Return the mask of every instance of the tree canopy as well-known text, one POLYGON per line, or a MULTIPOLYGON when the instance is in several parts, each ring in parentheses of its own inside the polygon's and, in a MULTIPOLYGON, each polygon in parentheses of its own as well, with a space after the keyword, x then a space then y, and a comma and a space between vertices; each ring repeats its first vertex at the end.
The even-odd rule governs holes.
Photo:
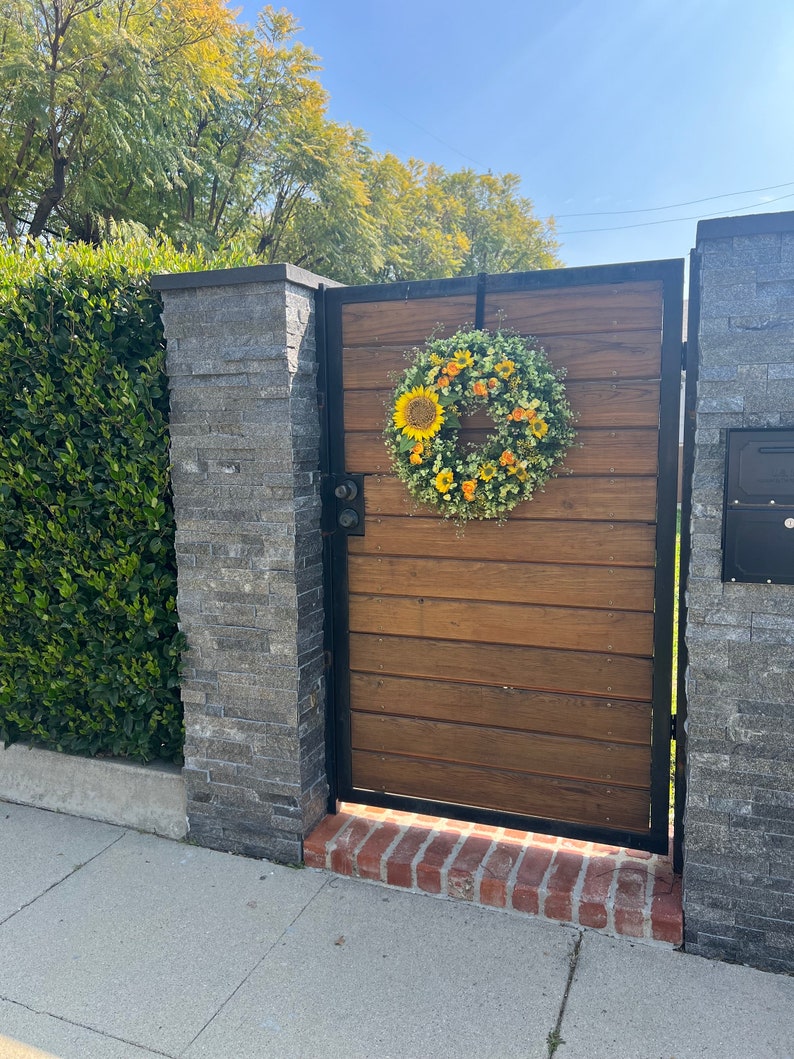
POLYGON ((264 262, 288 260, 343 282, 389 281, 548 267, 559 264, 553 221, 536 218, 531 201, 520 194, 520 177, 445 168, 372 151, 363 132, 329 119, 316 56, 297 39, 299 25, 290 13, 265 6, 253 28, 238 22, 224 0, 4 0, 0 13, 0 232, 7 240, 54 239, 100 243, 120 222, 194 248, 243 245, 264 262))

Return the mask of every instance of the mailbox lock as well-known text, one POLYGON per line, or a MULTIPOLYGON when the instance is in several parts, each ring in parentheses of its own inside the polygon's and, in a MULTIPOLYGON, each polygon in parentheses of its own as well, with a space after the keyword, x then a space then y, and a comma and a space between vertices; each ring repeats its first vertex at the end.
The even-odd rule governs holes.
POLYGON ((341 500, 354 500, 358 494, 358 487, 356 482, 348 479, 336 486, 334 492, 336 497, 341 500))
POLYGON ((790 529, 794 529, 794 518, 788 516, 784 521, 785 528, 790 529))
POLYGON ((338 515, 338 522, 339 526, 345 529, 351 529, 357 527, 359 523, 359 515, 353 508, 344 508, 338 515))

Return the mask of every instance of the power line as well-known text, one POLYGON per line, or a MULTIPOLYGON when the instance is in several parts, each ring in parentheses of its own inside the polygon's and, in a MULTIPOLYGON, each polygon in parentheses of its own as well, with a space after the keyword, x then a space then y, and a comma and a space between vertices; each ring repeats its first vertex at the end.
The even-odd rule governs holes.
POLYGON ((403 120, 412 124, 421 131, 463 158, 475 164, 479 168, 483 168, 482 163, 473 158, 469 155, 461 151, 412 118, 395 109, 381 99, 381 104, 384 108, 403 120))
MULTIPOLYGON (((679 217, 612 227, 596 228, 563 231, 555 232, 555 235, 562 236, 592 232, 609 232, 684 221, 705 219, 702 214, 685 217, 679 217)), ((794 197, 794 192, 786 195, 741 207, 735 208, 734 212, 756 208, 760 206, 765 206, 771 203, 794 197)))
POLYGON ((555 214, 555 217, 560 218, 611 216, 633 214, 647 212, 657 212, 715 200, 747 194, 751 194, 793 186, 794 182, 790 182, 771 186, 721 194, 704 198, 682 202, 665 206, 642 208, 642 209, 607 211, 584 213, 555 214))

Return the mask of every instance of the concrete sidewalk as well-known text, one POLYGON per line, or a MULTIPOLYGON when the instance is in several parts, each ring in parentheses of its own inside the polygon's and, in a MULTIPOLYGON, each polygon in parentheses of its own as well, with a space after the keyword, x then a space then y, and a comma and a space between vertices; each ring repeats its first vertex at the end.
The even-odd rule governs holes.
POLYGON ((63 1059, 142 1059, 153 1056, 217 1059, 544 1059, 557 1039, 556 1059, 794 1059, 794 979, 708 961, 652 945, 613 939, 580 929, 338 877, 231 856, 104 824, 0 802, 0 1059, 23 1059, 48 1053, 63 1059))

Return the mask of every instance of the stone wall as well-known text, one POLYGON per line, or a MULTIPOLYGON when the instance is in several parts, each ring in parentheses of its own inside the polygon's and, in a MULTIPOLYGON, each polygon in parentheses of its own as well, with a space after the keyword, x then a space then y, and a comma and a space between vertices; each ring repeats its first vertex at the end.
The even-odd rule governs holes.
POLYGON ((701 222, 697 239, 701 293, 694 475, 692 501, 692 548, 688 584, 688 774, 684 837, 685 947, 690 952, 748 963, 775 970, 794 971, 794 586, 721 583, 721 533, 727 428, 794 427, 794 213, 701 222))
POLYGON ((163 294, 171 405, 171 435, 180 621, 189 643, 182 684, 186 731, 185 768, 189 837, 204 846, 295 863, 302 859, 302 839, 327 811, 323 667, 322 557, 320 528, 319 421, 316 384, 314 291, 322 280, 290 265, 158 277, 154 284, 163 294))

